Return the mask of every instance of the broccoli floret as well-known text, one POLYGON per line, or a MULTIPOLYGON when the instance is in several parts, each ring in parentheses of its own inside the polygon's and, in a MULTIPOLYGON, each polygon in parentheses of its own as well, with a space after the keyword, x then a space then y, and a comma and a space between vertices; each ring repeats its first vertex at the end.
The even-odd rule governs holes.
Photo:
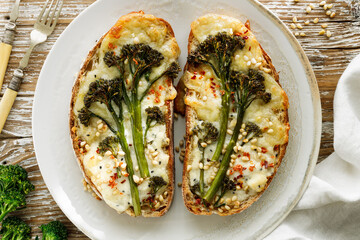
POLYGON ((40 226, 43 236, 42 235, 42 240, 66 240, 67 238, 68 233, 66 228, 61 222, 57 221, 53 221, 46 224, 44 224, 40 226))
POLYGON ((7 214, 19 208, 26 206, 25 196, 34 189, 34 185, 29 182, 27 172, 23 168, 18 165, 9 165, 5 166, 1 165, 0 168, 0 221, 2 221, 7 214))
POLYGON ((231 80, 229 85, 235 95, 235 100, 238 105, 245 111, 255 99, 263 99, 264 103, 268 103, 271 99, 271 94, 265 91, 265 87, 264 82, 265 81, 264 77, 260 72, 256 70, 250 69, 247 75, 246 74, 234 71, 231 72, 230 80, 231 80))
POLYGON ((258 125, 254 123, 250 122, 247 122, 245 126, 245 132, 247 132, 247 137, 248 141, 250 141, 255 137, 262 137, 262 131, 258 125))
POLYGON ((29 225, 28 225, 18 217, 7 217, 2 223, 2 227, 0 233, 2 236, 1 240, 26 240, 31 239, 30 232, 31 234, 31 229, 29 225))
POLYGON ((200 185, 201 184, 198 183, 194 184, 194 185, 190 187, 190 191, 195 195, 201 196, 200 189, 200 185))
POLYGON ((203 148, 202 147, 202 143, 210 144, 217 140, 219 133, 218 129, 211 123, 209 122, 202 122, 202 123, 194 128, 192 132, 193 132, 194 135, 197 135, 199 147, 203 148))
POLYGON ((150 185, 151 190, 151 194, 154 196, 161 187, 167 185, 167 183, 162 177, 158 176, 154 176, 150 178, 149 187, 150 185))
POLYGON ((98 150, 99 154, 103 155, 108 151, 109 151, 113 154, 112 155, 116 156, 119 149, 119 142, 118 138, 117 138, 113 136, 108 136, 110 137, 107 137, 99 143, 98 150))
POLYGON ((149 107, 145 109, 145 111, 147 115, 146 123, 146 127, 144 135, 144 141, 146 144, 146 139, 148 130, 158 124, 164 124, 165 122, 165 117, 163 113, 158 106, 153 106, 155 107, 149 107))
POLYGON ((222 93, 221 98, 220 123, 219 135, 216 147, 213 155, 211 159, 213 161, 219 161, 225 141, 228 121, 230 108, 231 94, 231 89, 229 88, 230 80, 231 64, 236 51, 243 48, 245 44, 245 42, 241 36, 231 35, 225 32, 220 32, 214 36, 209 36, 202 42, 198 46, 195 51, 191 52, 188 58, 188 64, 197 66, 195 65, 204 64, 210 66, 213 70, 220 83, 220 89, 222 93))
POLYGON ((236 184, 233 180, 229 179, 226 175, 223 180, 221 186, 221 191, 218 199, 214 205, 215 207, 219 207, 222 205, 218 205, 220 200, 224 195, 227 191, 235 191, 236 189, 236 184))

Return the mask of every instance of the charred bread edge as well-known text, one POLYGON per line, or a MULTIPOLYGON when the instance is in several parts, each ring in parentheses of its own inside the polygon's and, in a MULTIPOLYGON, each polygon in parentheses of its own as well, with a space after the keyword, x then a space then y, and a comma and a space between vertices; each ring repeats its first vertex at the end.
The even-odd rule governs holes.
MULTIPOLYGON (((75 103, 75 98, 78 92, 80 84, 80 81, 84 75, 85 76, 88 70, 91 69, 92 59, 94 55, 100 46, 104 38, 109 32, 110 30, 103 35, 93 49, 89 53, 82 66, 72 89, 72 95, 70 105, 70 115, 69 119, 70 133, 72 141, 73 148, 81 170, 86 182, 88 183, 99 199, 103 199, 101 194, 91 180, 85 173, 84 167, 81 154, 79 154, 79 146, 77 140, 76 129, 74 132, 72 127, 76 127, 76 120, 73 112, 75 103)), ((168 196, 164 199, 163 206, 158 209, 159 210, 153 211, 150 209, 142 209, 142 216, 147 217, 159 217, 163 215, 167 212, 171 205, 174 193, 174 172, 175 168, 174 163, 173 140, 173 100, 167 100, 165 104, 167 106, 166 123, 166 134, 170 141, 168 149, 169 159, 167 167, 167 172, 169 177, 169 181, 168 186, 166 190, 168 192, 168 196)), ((170 36, 174 38, 174 32, 171 26, 168 22, 160 18, 156 19, 163 22, 170 32, 170 36)), ((135 216, 133 209, 131 207, 125 211, 128 215, 135 216)), ((139 14, 144 14, 143 10, 138 12, 132 12, 124 16, 138 13, 139 14)), ((169 81, 173 82, 173 79, 166 79, 169 81)))
MULTIPOLYGON (((204 211, 198 206, 193 205, 194 199, 192 192, 190 190, 190 185, 189 174, 187 174, 187 164, 189 160, 190 156, 190 149, 191 145, 190 132, 191 128, 190 119, 195 113, 195 112, 191 107, 187 106, 185 111, 186 127, 186 151, 184 159, 183 173, 183 177, 182 190, 184 202, 187 209, 191 212, 196 215, 210 215, 215 213, 221 216, 226 216, 234 214, 239 213, 251 206, 255 202, 260 198, 263 193, 268 187, 276 173, 280 165, 285 154, 288 141, 289 132, 288 105, 288 98, 285 92, 283 91, 284 102, 285 110, 282 114, 283 123, 286 123, 286 139, 285 143, 279 146, 279 151, 278 160, 274 168, 274 173, 269 177, 267 182, 262 191, 251 197, 245 201, 241 203, 240 207, 236 209, 234 208, 226 212, 222 213, 216 210, 212 210, 204 211)), ((263 56, 267 63, 267 67, 271 69, 271 74, 279 85, 281 86, 279 82, 279 76, 274 67, 272 63, 271 59, 261 46, 259 42, 259 44, 263 54, 263 56)), ((192 31, 191 31, 189 35, 188 46, 188 54, 191 50, 191 46, 195 40, 192 31)), ((251 31, 249 20, 244 25, 251 31)), ((188 70, 191 68, 186 64, 184 71, 188 70)), ((177 89, 177 91, 181 91, 181 89, 177 89)))

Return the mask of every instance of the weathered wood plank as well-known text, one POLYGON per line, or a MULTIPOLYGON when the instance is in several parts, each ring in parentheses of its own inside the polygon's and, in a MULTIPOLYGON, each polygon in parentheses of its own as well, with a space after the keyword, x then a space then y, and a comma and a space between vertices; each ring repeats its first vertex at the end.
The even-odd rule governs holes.
MULTIPOLYGON (((273 1, 269 0, 260 1, 282 19, 289 28, 295 15, 304 28, 291 31, 306 33, 307 37, 297 37, 303 47, 313 67, 319 86, 322 106, 323 126, 319 162, 333 152, 333 98, 338 80, 348 64, 360 51, 360 9, 358 1, 346 0, 327 1, 335 4, 331 11, 336 11, 336 17, 332 19, 326 16, 324 11, 316 5, 321 1, 301 0, 297 3, 292 0, 273 1), (318 36, 322 23, 328 24, 327 29, 332 32, 332 36, 329 40, 324 36, 318 36), (306 14, 305 7, 310 3, 314 3, 316 7, 310 14, 306 14), (311 20, 317 17, 321 20, 316 24, 311 23, 305 27, 304 21, 311 20)), ((54 32, 45 43, 37 47, 33 53, 17 100, 6 124, 4 130, 0 135, 0 163, 19 163, 28 170, 30 179, 36 185, 36 190, 28 196, 28 208, 15 213, 31 224, 34 234, 40 233, 38 226, 51 220, 56 219, 64 222, 70 231, 69 239, 87 239, 64 215, 53 200, 45 185, 36 162, 31 135, 31 111, 37 79, 46 56, 61 33, 76 16, 95 0, 67 0, 63 9, 61 18, 54 32)), ((40 0, 22 0, 20 6, 20 15, 18 21, 18 30, 5 79, 5 85, 9 82, 12 72, 17 66, 29 43, 29 36, 36 17, 44 1, 40 0)), ((0 34, 6 22, 14 1, 6 0, 0 0, 0 34)), ((1 97, 5 89, 1 89, 0 95, 1 97)))

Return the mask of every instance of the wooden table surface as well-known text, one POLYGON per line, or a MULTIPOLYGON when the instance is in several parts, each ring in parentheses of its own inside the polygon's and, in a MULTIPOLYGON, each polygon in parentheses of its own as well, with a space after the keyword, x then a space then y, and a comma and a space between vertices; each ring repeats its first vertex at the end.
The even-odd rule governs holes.
MULTIPOLYGON (((360 51, 360 9, 358 0, 330 1, 334 5, 331 11, 336 11, 336 15, 333 19, 325 15, 325 11, 318 6, 319 1, 300 0, 297 4, 292 0, 273 1, 267 0, 260 1, 273 12, 290 27, 295 15, 304 28, 293 32, 304 32, 307 36, 298 38, 308 57, 315 72, 320 92, 322 108, 323 124, 319 162, 333 152, 333 97, 338 80, 348 64, 360 51), (318 34, 323 23, 329 24, 327 28, 333 35, 329 38, 318 34), (309 3, 313 3, 316 7, 310 14, 306 14, 305 10, 309 3), (310 20, 319 17, 319 24, 304 25, 304 21, 310 20)), ((0 135, 0 164, 20 163, 29 173, 29 177, 37 189, 28 196, 28 207, 15 213, 31 225, 34 235, 39 233, 38 226, 51 220, 59 220, 66 224, 69 231, 69 239, 89 239, 80 232, 66 217, 54 201, 45 185, 37 164, 33 146, 31 126, 31 115, 34 93, 38 76, 45 59, 57 38, 74 18, 94 1, 90 0, 65 0, 62 14, 53 34, 48 38, 47 42, 34 49, 21 89, 3 131, 0 135)), ((45 0, 21 0, 17 32, 5 79, 5 87, 9 81, 12 73, 17 66, 29 43, 29 35, 33 27, 34 21, 42 5, 45 0)), ((2 33, 12 8, 13 1, 7 0, 0 0, 0 32, 2 33)), ((4 94, 4 86, 0 93, 0 97, 4 94)))

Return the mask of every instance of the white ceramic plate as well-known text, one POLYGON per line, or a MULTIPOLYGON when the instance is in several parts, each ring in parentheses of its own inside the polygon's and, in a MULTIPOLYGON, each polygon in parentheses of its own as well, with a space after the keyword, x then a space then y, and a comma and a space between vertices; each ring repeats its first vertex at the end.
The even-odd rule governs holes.
MULTIPOLYGON (((61 35, 46 59, 37 84, 33 112, 33 135, 37 160, 45 182, 56 202, 71 221, 88 236, 93 239, 251 239, 262 238, 272 231, 286 216, 296 204, 305 190, 309 181, 318 156, 321 128, 320 100, 316 81, 310 65, 299 44, 280 20, 259 3, 254 1, 210 0, 141 0, 134 1, 118 0, 102 0, 93 4, 77 17, 61 35), (272 57, 274 65, 280 73, 280 81, 289 97, 290 106, 289 113, 291 129, 288 149, 280 169, 268 189, 256 203, 244 212, 229 217, 209 216, 194 216, 186 210, 181 195, 181 189, 177 187, 171 210, 162 218, 133 218, 126 215, 119 215, 102 201, 97 201, 88 193, 84 191, 81 181, 82 177, 73 152, 69 136, 68 117, 71 90, 77 73, 83 60, 95 43, 115 22, 121 16, 135 10, 143 10, 169 21, 175 31, 175 35, 182 50, 180 62, 183 67, 186 59, 187 39, 192 21, 202 15, 210 12, 231 15, 244 21, 249 18, 254 33, 268 54, 272 57)), ((175 143, 179 142, 184 132, 184 121, 177 121, 175 125, 175 143)), ((176 183, 181 182, 182 164, 176 159, 176 183)))

